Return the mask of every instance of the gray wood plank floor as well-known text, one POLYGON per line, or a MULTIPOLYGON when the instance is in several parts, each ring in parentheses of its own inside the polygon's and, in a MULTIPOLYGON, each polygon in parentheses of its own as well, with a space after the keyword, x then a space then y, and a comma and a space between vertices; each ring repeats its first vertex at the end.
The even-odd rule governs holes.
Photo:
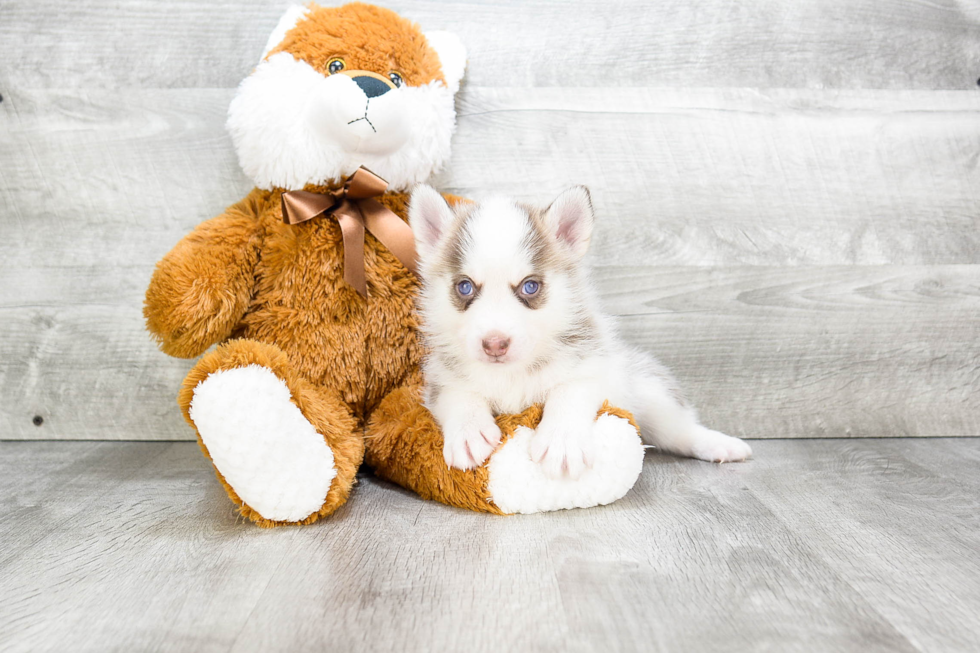
POLYGON ((631 494, 609 507, 544 515, 498 518, 446 508, 364 475, 351 502, 331 519, 310 527, 262 530, 238 520, 193 443, 0 442, 0 649, 7 651, 265 651, 269 650, 420 651, 980 651, 980 438, 756 440, 753 462, 720 466, 648 453, 644 472, 631 494))

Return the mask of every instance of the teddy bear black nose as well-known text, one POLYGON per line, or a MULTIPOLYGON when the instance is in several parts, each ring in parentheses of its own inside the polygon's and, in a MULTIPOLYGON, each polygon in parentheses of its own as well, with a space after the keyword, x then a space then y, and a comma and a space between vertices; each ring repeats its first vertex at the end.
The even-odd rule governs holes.
POLYGON ((393 87, 374 77, 364 75, 362 76, 356 76, 352 78, 353 80, 369 99, 380 96, 389 91, 393 87))

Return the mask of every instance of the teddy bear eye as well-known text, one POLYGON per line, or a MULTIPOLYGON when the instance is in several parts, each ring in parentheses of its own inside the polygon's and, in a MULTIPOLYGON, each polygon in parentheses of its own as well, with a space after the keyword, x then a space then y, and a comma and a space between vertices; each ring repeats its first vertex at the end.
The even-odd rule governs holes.
POLYGON ((395 87, 401 87, 403 83, 403 80, 400 74, 396 72, 390 72, 388 76, 391 81, 395 87))
POLYGON ((330 74, 335 74, 340 72, 345 69, 345 64, 343 60, 338 58, 336 58, 329 61, 327 69, 330 74))

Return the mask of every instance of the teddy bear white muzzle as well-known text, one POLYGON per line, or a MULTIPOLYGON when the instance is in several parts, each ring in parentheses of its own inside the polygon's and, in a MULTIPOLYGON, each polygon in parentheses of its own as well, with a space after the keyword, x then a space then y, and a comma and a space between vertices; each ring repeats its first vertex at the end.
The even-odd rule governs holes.
POLYGON ((381 155, 393 153, 406 142, 410 132, 403 109, 399 89, 382 81, 376 76, 365 74, 352 76, 343 74, 329 76, 320 87, 316 98, 308 106, 310 124, 321 139, 337 142, 345 151, 381 155))

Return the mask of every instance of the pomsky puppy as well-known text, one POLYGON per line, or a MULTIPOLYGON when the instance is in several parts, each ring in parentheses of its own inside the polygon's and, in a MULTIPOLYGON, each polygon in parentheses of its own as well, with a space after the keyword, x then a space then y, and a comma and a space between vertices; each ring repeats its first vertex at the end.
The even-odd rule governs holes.
POLYGON ((466 470, 481 465, 498 446, 502 434, 493 420, 496 414, 520 412, 533 403, 544 403, 543 417, 531 441, 531 456, 549 477, 577 477, 590 466, 598 442, 591 436, 594 420, 604 400, 633 412, 645 441, 671 453, 712 461, 741 461, 752 455, 746 442, 702 426, 668 371, 653 359, 621 342, 611 318, 601 313, 582 259, 588 248, 595 218, 588 189, 580 186, 567 189, 545 210, 500 197, 476 204, 461 203, 451 208, 437 191, 426 185, 416 186, 410 201, 409 220, 415 235, 422 285, 420 304, 423 334, 429 351, 424 365, 426 404, 443 431, 445 460, 449 466, 466 470))

